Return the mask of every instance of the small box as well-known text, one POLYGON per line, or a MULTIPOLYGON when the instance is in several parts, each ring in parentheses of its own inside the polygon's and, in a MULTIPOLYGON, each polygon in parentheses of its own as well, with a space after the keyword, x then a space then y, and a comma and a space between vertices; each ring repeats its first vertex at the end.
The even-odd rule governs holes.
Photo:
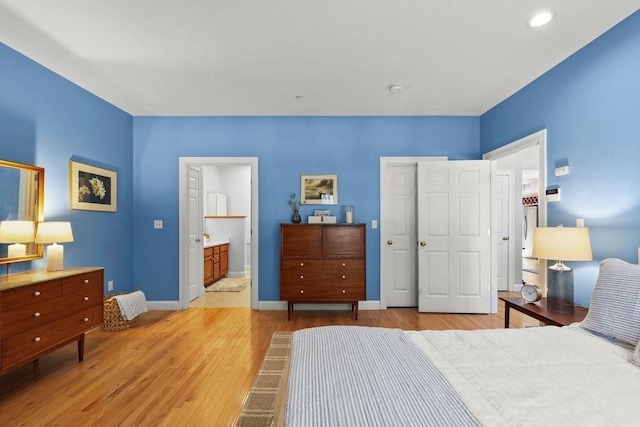
POLYGON ((336 223, 336 216, 308 216, 308 222, 309 224, 318 223, 336 223))

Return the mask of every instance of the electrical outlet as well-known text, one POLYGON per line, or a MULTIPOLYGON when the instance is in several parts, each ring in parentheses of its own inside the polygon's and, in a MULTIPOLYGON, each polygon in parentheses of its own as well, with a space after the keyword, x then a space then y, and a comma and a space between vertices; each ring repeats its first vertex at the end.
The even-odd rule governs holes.
POLYGON ((163 227, 163 221, 161 220, 154 220, 153 225, 155 230, 156 229, 162 229, 163 227))
POLYGON ((113 280, 109 280, 111 281, 108 281, 108 291, 113 291, 113 280))

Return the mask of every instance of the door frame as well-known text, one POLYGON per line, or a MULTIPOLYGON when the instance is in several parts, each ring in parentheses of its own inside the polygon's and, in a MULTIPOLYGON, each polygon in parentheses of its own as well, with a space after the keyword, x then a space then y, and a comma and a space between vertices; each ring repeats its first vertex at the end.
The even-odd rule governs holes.
MULTIPOLYGON (((515 216, 514 211, 514 199, 513 195, 514 191, 514 174, 513 170, 503 170, 495 175, 502 175, 507 176, 509 185, 508 199, 510 215, 508 219, 508 229, 507 231, 509 236, 513 236, 515 232, 514 227, 515 216)), ((514 262, 516 251, 514 242, 516 241, 510 237, 507 244, 508 246, 508 260, 507 258, 508 266, 508 276, 509 282, 507 290, 510 291, 512 286, 511 284, 515 279, 515 269, 514 262)), ((493 190, 492 193, 492 215, 495 215, 494 208, 493 190)), ((495 185, 497 183, 497 179, 496 179, 491 182, 495 185)), ((496 286, 496 290, 500 291, 496 286)))
MULTIPOLYGON (((385 282, 387 257, 385 249, 386 241, 384 226, 386 219, 385 208, 390 202, 390 195, 385 193, 387 175, 386 171, 388 166, 410 166, 414 165, 417 169, 418 161, 423 160, 445 161, 449 160, 447 156, 419 156, 415 157, 380 157, 380 234, 380 243, 380 309, 387 310, 387 294, 386 296, 387 287, 385 282)), ((416 245, 418 244, 416 234, 416 245)))
MULTIPOLYGON (((504 157, 517 153, 528 148, 537 146, 539 159, 539 186, 538 209, 538 218, 540 227, 546 227, 547 221, 547 207, 545 193, 547 185, 547 164, 546 160, 547 142, 547 129, 543 129, 539 131, 514 141, 489 152, 483 154, 483 159, 492 161, 492 175, 497 169, 497 160, 504 157)), ((492 286, 497 288, 497 256, 496 233, 492 233, 491 255, 492 259, 492 286)), ((546 267, 546 262, 539 267, 539 274, 540 284, 546 288, 546 267)), ((519 201, 513 200, 514 205, 519 201)), ((517 219, 514 217, 514 224, 517 219)))
MULTIPOLYGON (((188 189, 188 165, 201 167, 206 165, 215 166, 251 166, 251 308, 257 311, 259 303, 259 213, 258 199, 259 190, 258 157, 179 157, 179 268, 179 309, 186 309, 190 307, 188 283, 188 231, 187 227, 188 209, 187 197, 188 189)), ((200 235, 203 235, 203 221, 199 222, 200 235)), ((201 198, 205 196, 200 194, 201 198)))

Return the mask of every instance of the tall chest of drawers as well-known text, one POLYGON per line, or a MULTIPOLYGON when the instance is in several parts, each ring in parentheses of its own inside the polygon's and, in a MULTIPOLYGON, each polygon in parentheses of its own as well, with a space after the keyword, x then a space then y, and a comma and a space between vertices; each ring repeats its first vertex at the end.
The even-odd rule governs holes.
POLYGON ((78 359, 82 362, 84 355, 84 338, 87 331, 101 324, 103 320, 103 268, 72 268, 54 272, 33 271, 0 277, 0 375, 26 364, 64 345, 77 341, 78 347, 78 359))
POLYGON ((288 318, 290 319, 294 304, 299 303, 350 303, 356 320, 358 315, 358 303, 366 298, 366 231, 365 224, 281 224, 280 259, 280 299, 288 302, 288 318))

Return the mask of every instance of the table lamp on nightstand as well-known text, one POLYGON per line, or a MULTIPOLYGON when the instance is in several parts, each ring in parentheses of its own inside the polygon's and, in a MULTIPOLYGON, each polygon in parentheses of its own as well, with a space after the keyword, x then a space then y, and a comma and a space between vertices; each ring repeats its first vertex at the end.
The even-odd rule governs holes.
POLYGON ((573 312, 574 306, 574 299, 573 270, 565 265, 563 261, 587 261, 592 260, 592 255, 588 229, 583 227, 540 227, 535 229, 532 257, 547 260, 557 260, 556 264, 549 267, 547 273, 547 307, 550 311, 561 312, 573 312))

